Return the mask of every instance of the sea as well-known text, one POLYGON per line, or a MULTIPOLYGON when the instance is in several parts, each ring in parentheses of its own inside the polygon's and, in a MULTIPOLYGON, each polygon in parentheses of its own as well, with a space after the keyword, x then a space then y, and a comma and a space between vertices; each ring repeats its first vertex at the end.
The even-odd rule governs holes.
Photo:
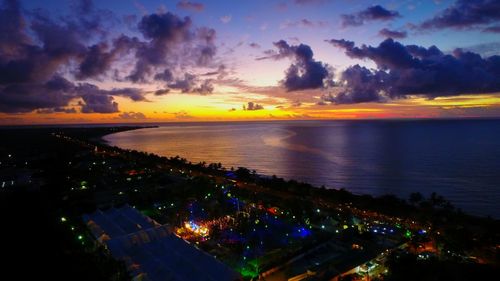
POLYGON ((393 194, 406 200, 411 192, 419 192, 428 197, 433 192, 443 196, 455 206, 470 214, 500 219, 500 120, 462 119, 458 120, 385 120, 283 121, 249 122, 177 123, 159 124, 159 128, 149 128, 115 133, 103 137, 108 143, 122 148, 143 151, 169 157, 178 155, 192 162, 220 163, 227 168, 246 167, 263 175, 272 175, 336 189, 343 188, 355 194, 369 194, 375 196, 393 194))

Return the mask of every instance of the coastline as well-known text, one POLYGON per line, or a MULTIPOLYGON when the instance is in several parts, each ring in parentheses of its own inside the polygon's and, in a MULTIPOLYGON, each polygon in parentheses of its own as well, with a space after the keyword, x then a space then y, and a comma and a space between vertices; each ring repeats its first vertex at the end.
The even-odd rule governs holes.
MULTIPOLYGON (((447 179, 451 179, 455 175, 435 174, 424 166, 417 173, 427 171, 435 180, 442 176, 442 181, 420 179, 415 176, 407 178, 403 185, 397 185, 396 181, 391 182, 392 174, 382 175, 382 177, 387 176, 387 181, 381 183, 375 178, 376 174, 368 174, 368 177, 354 177, 358 174, 341 174, 348 169, 367 169, 373 166, 367 166, 368 162, 363 162, 361 166, 353 163, 346 167, 344 166, 336 168, 339 164, 338 160, 344 160, 348 163, 349 158, 344 159, 334 150, 325 155, 326 147, 306 147, 308 143, 303 143, 291 140, 291 144, 276 145, 266 148, 267 144, 257 145, 255 154, 243 146, 241 150, 237 147, 241 137, 233 139, 227 135, 232 128, 236 128, 236 132, 243 136, 249 135, 239 133, 248 130, 238 125, 234 127, 223 125, 219 127, 213 127, 216 133, 207 136, 207 142, 214 143, 220 136, 227 140, 220 146, 231 147, 222 151, 224 156, 219 158, 217 154, 205 153, 201 146, 184 145, 183 140, 191 141, 185 137, 195 136, 191 134, 213 130, 211 125, 206 127, 194 125, 193 130, 176 125, 161 127, 161 131, 148 131, 126 134, 117 138, 115 142, 111 136, 109 139, 113 145, 118 145, 123 142, 125 149, 139 150, 148 153, 152 153, 169 158, 179 156, 194 164, 202 162, 208 163, 215 162, 221 162, 227 170, 241 166, 251 170, 255 169, 261 177, 271 178, 274 174, 287 180, 294 180, 308 183, 318 188, 324 186, 330 189, 347 189, 353 194, 360 196, 368 195, 378 197, 394 193, 400 199, 407 200, 412 192, 420 192, 429 197, 433 192, 437 192, 449 199, 466 212, 481 217, 493 216, 498 219, 498 209, 492 204, 492 200, 487 200, 483 203, 481 199, 472 195, 470 201, 467 196, 474 190, 491 190, 491 181, 484 181, 485 185, 480 182, 471 185, 463 192, 453 193, 457 184, 448 184, 447 179), (312 154, 310 163, 314 169, 295 168, 287 170, 287 164, 282 161, 272 159, 288 159, 286 158, 265 158, 285 155, 290 159, 303 155, 308 157, 312 154), (333 177, 322 173, 327 172, 331 167, 340 172, 333 177), (328 157, 335 160, 321 164, 319 157, 328 157), (239 160, 230 156, 233 152, 239 155, 248 156, 239 160), (352 180, 342 180, 343 175, 352 176, 352 180), (155 135, 161 136, 155 141, 155 135), (205 157, 213 154, 217 157, 205 157), (174 137, 179 133, 182 137, 174 137), (316 178, 310 175, 320 175, 316 178), (277 169, 273 167, 286 167, 277 169), (287 152, 290 156, 283 154, 287 152), (421 186, 428 187, 420 189, 421 186), (368 182, 367 179, 374 179, 368 182)), ((265 143, 267 139, 281 138, 283 134, 260 134, 270 129, 274 132, 276 128, 288 129, 280 125, 275 126, 261 125, 255 126, 250 124, 248 128, 258 128, 253 135, 258 136, 255 140, 262 139, 265 143)), ((462 181, 474 179, 471 171, 465 176, 458 175, 456 179, 462 181)), ((297 128, 313 128, 307 123, 297 125, 297 128)), ((496 125, 486 121, 485 126, 473 126, 480 128, 496 125)), ((382 128, 392 127, 392 122, 387 125, 382 125, 382 128)), ((391 171, 398 171, 398 167, 392 167, 391 171)), ((364 128, 357 125, 353 125, 353 128, 364 128)), ((465 126, 474 125, 467 122, 465 126)), ((215 152, 219 149, 215 144, 215 152)), ((397 128, 407 128, 402 125, 397 128)), ((323 125, 334 129, 330 125, 323 125)), ((455 164, 454 168, 461 168, 455 164)), ((458 125, 459 129, 464 125, 458 125)), ((456 126, 450 126, 453 130, 456 126)), ((441 127, 438 122, 437 128, 441 127)), ((419 129, 420 125, 414 126, 419 129)), ((289 128, 295 131, 294 127, 289 128)), ((310 124, 318 124, 314 122, 310 124)))
MULTIPOLYGON (((377 199, 387 197, 393 197, 400 201, 399 203, 408 204, 408 198, 403 198, 399 196, 389 193, 378 196, 374 196, 366 193, 355 193, 340 187, 340 189, 328 186, 318 186, 291 178, 287 178, 279 177, 275 175, 271 175, 259 173, 253 173, 256 177, 257 180, 264 180, 277 179, 286 182, 296 182, 307 186, 312 189, 318 191, 325 190, 330 190, 334 192, 349 194, 348 197, 356 198, 358 200, 362 201, 368 198, 377 199)), ((156 155, 158 157, 169 159, 183 159, 187 167, 193 168, 199 168, 202 163, 213 163, 209 161, 193 162, 179 155, 172 155, 168 156, 162 155, 158 155, 148 151, 137 151, 141 153, 156 155)), ((150 126, 146 127, 129 127, 124 130, 104 134, 97 139, 94 140, 103 145, 109 146, 111 145, 108 141, 104 139, 105 136, 126 131, 150 128, 157 128, 161 126, 150 126)), ((500 222, 500 218, 494 218, 489 215, 485 216, 470 214, 459 209, 456 209, 461 215, 465 215, 473 218, 484 219, 491 219, 500 222)), ((455 209, 453 205, 440 195, 434 192, 432 193, 444 200, 448 207, 449 208, 455 209)), ((231 171, 236 167, 227 167, 221 166, 221 169, 225 171, 231 171)), ((250 171, 253 171, 245 167, 237 167, 250 171)), ((118 147, 119 149, 127 151, 129 149, 118 147)), ((408 205, 410 207, 414 207, 416 206, 408 205)))

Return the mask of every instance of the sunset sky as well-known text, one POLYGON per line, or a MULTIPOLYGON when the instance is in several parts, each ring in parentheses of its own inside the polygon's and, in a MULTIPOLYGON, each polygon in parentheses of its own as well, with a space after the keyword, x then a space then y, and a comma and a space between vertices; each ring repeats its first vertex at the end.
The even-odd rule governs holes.
POLYGON ((500 0, 418 1, 297 0, 158 1, 154 0, 90 1, 47 0, 43 1, 17 1, 1 1, 0 16, 0 124, 38 124, 250 120, 302 119, 401 118, 500 117, 500 0))

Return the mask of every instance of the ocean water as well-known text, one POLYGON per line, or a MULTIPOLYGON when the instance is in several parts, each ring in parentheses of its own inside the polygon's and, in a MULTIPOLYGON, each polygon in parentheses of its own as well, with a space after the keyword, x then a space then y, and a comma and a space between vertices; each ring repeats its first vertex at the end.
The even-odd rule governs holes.
POLYGON ((164 124, 159 127, 122 132, 105 136, 105 141, 122 148, 145 151, 169 157, 178 155, 194 162, 220 162, 227 168, 241 166, 256 170, 259 174, 272 175, 308 182, 317 186, 324 185, 328 188, 343 188, 357 194, 369 194, 374 195, 393 194, 406 199, 410 193, 418 191, 425 195, 436 192, 452 202, 456 206, 471 214, 500 218, 500 120, 377 120, 373 121, 292 121, 221 123, 188 123, 164 124))

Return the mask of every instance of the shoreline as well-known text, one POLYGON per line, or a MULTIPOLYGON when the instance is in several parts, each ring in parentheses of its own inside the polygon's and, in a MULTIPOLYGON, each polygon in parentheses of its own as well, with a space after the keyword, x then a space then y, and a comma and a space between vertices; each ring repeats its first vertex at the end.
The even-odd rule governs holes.
MULTIPOLYGON (((374 194, 359 192, 355 192, 351 191, 347 188, 341 188, 329 186, 325 184, 315 184, 311 183, 306 180, 302 180, 290 177, 280 176, 258 172, 256 175, 260 178, 265 179, 269 179, 274 177, 288 181, 294 181, 306 184, 310 186, 315 189, 320 189, 325 188, 329 190, 344 190, 355 196, 361 197, 368 196, 376 198, 380 197, 389 196, 394 196, 403 201, 407 202, 411 193, 420 193, 418 190, 410 191, 407 196, 396 195, 395 193, 374 194)), ((203 160, 196 162, 186 158, 181 155, 161 155, 148 151, 137 150, 149 154, 154 154, 160 157, 165 157, 171 159, 177 157, 184 159, 191 165, 198 165, 201 163, 212 163, 211 161, 203 160)), ((495 216, 491 214, 483 214, 472 212, 467 211, 452 205, 454 203, 448 202, 455 208, 468 215, 480 218, 492 218, 495 220, 500 220, 500 217, 495 216)), ((239 165, 236 167, 221 166, 227 171, 241 167, 253 171, 255 171, 247 166, 239 165)), ((428 192, 422 193, 424 197, 431 196, 432 194, 438 192, 435 190, 429 190, 428 192)), ((104 137, 115 133, 115 132, 101 136, 102 143, 109 145, 113 145, 103 138, 104 137)), ((150 127, 139 127, 134 129, 152 128, 150 127)), ((124 150, 132 150, 127 148, 117 147, 124 150)), ((160 128, 162 126, 152 126, 156 128, 160 128)))
MULTIPOLYGON (((392 193, 388 193, 380 195, 373 195, 366 193, 356 193, 344 188, 337 188, 324 185, 319 186, 303 181, 291 178, 282 177, 282 176, 271 175, 259 173, 253 174, 260 180, 278 179, 287 182, 296 182, 307 185, 314 190, 323 190, 321 189, 331 190, 337 192, 346 192, 355 197, 362 198, 367 197, 378 198, 389 197, 393 196, 407 204, 411 206, 408 202, 408 198, 401 197, 392 193)), ((152 154, 158 157, 163 157, 169 159, 179 158, 184 159, 189 167, 197 167, 203 162, 208 164, 213 162, 207 161, 193 162, 188 159, 183 157, 180 155, 172 155, 166 156, 160 155, 147 151, 141 151, 132 149, 128 149, 112 145, 103 137, 117 133, 134 130, 150 128, 158 128, 161 126, 149 126, 147 127, 140 127, 130 128, 122 131, 114 132, 102 135, 97 141, 101 144, 118 148, 125 151, 136 151, 147 154, 152 154)), ((492 219, 500 222, 500 218, 493 217, 492 215, 478 215, 469 213, 458 208, 457 211, 467 216, 483 219, 492 219)), ((232 171, 233 169, 242 168, 251 171, 256 171, 245 167, 229 167, 221 166, 221 169, 225 171, 232 171)), ((455 209, 455 206, 437 193, 435 190, 429 194, 423 194, 424 198, 427 195, 436 194, 442 198, 455 209)), ((416 194, 421 192, 412 192, 416 194)))

